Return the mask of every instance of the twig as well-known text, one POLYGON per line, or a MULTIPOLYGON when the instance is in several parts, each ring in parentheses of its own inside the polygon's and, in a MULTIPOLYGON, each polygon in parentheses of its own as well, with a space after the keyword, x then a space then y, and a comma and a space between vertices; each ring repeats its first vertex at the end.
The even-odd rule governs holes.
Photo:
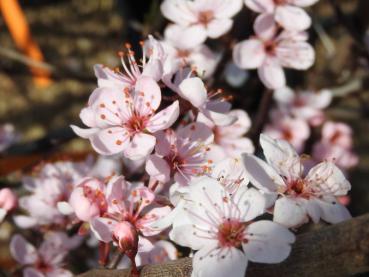
POLYGON ((113 257, 107 267, 109 269, 115 269, 123 257, 124 255, 124 253, 118 249, 117 249, 113 257))
MULTIPOLYGON (((279 276, 298 277, 324 276, 325 277, 341 277, 348 276, 369 271, 369 213, 342 223, 299 235, 290 255, 287 260, 279 264, 256 264, 250 263, 247 270, 247 277, 275 277, 279 276)), ((190 277, 192 270, 191 258, 185 258, 161 264, 144 266, 141 271, 141 277, 173 277, 177 276, 190 277)), ((129 277, 130 270, 114 270, 94 269, 78 276, 83 277, 129 277)))

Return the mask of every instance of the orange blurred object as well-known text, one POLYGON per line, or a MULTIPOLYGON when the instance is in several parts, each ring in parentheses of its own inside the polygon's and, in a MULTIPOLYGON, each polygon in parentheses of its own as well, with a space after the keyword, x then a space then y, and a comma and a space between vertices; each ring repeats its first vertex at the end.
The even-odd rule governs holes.
MULTIPOLYGON (((33 41, 26 18, 17 0, 0 0, 0 10, 4 18, 4 20, 7 25, 12 37, 16 44, 18 48, 22 50, 29 58, 36 61, 41 62, 43 61, 43 56, 41 51, 37 44, 33 41)), ((46 69, 34 66, 30 66, 30 69, 33 75, 34 81, 36 85, 43 86, 47 86, 52 82, 50 76, 50 72, 46 69)))

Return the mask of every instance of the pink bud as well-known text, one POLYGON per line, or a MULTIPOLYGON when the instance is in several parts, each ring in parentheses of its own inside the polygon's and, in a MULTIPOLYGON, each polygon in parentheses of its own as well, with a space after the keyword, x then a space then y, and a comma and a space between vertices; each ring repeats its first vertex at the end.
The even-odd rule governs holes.
POLYGON ((0 208, 2 208, 8 211, 9 211, 13 209, 17 206, 17 197, 9 188, 5 188, 0 190, 0 208))
POLYGON ((117 224, 116 225, 113 231, 113 239, 117 242, 119 247, 121 251, 126 253, 128 257, 129 256, 136 255, 138 247, 138 234, 136 228, 129 222, 125 221, 117 224))
POLYGON ((71 194, 69 201, 70 204, 73 208, 77 217, 83 221, 88 221, 95 217, 99 216, 106 211, 107 205, 104 192, 105 188, 103 183, 100 180, 91 178, 86 178, 78 185, 75 188, 71 194))

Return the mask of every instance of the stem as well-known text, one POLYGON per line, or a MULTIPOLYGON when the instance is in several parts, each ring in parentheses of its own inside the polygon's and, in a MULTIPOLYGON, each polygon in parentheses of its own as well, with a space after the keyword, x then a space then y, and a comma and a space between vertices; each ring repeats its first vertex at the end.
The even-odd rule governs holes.
POLYGON ((124 253, 118 249, 117 249, 113 257, 107 267, 109 269, 116 269, 116 268, 123 257, 124 255, 124 253))

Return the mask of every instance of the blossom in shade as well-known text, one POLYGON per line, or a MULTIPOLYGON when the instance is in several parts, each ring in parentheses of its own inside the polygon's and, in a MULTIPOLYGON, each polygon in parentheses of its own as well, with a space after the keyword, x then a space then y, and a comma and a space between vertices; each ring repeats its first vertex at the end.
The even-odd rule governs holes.
POLYGON ((143 158, 150 154, 155 146, 156 140, 152 133, 169 128, 176 120, 179 114, 179 105, 177 101, 157 113, 156 112, 160 105, 161 101, 161 93, 160 88, 154 80, 148 77, 142 77, 136 82, 135 89, 132 93, 127 90, 122 91, 117 89, 101 87, 95 90, 90 97, 88 106, 81 111, 80 116, 83 123, 90 128, 84 129, 72 125, 73 130, 80 136, 89 139, 93 148, 100 154, 105 155, 111 155, 123 152, 126 157, 135 160, 143 158))
POLYGON ((77 247, 81 243, 81 239, 79 236, 69 237, 64 233, 60 232, 52 232, 46 234, 43 241, 38 249, 37 249, 20 235, 17 234, 12 237, 10 244, 10 252, 14 259, 23 267, 23 276, 28 277, 72 277, 73 275, 71 272, 63 268, 64 264, 64 260, 69 253, 69 251, 77 247))
POLYGON ((197 251, 193 257, 193 269, 192 276, 210 277, 225 276, 244 276, 248 261, 267 263, 278 263, 287 258, 291 250, 291 245, 296 237, 286 228, 274 222, 265 220, 252 221, 258 216, 265 212, 265 200, 262 194, 255 189, 242 186, 231 196, 217 180, 207 177, 202 177, 190 185, 188 192, 184 197, 183 213, 174 219, 173 228, 170 233, 170 238, 179 245, 185 246, 197 251))
POLYGON ((9 211, 10 211, 16 208, 17 204, 17 198, 16 194, 10 189, 8 188, 4 188, 0 190, 0 223, 1 223, 9 211))
POLYGON ((274 18, 284 29, 294 31, 299 31, 304 30, 310 27, 311 23, 311 19, 310 17, 303 8, 315 4, 319 0, 244 0, 247 7, 255 12, 263 14, 271 14, 274 18))
POLYGON ((331 162, 326 161, 318 164, 310 169, 306 176, 303 176, 303 167, 301 159, 291 145, 287 141, 273 139, 263 134, 260 136, 260 143, 263 149, 267 163, 253 155, 245 154, 243 156, 244 164, 251 183, 256 187, 272 197, 277 198, 274 205, 274 216, 273 220, 288 227, 297 227, 309 221, 309 218, 316 223, 321 219, 330 223, 338 223, 351 217, 347 209, 337 201, 337 197, 345 195, 350 190, 351 186, 340 169, 331 162))
POLYGON ((236 44, 233 50, 233 60, 236 65, 243 69, 257 69, 259 77, 266 87, 273 89, 285 87, 286 81, 283 67, 301 70, 305 70, 312 66, 315 58, 314 50, 307 41, 307 34, 304 32, 297 32, 281 30, 276 25, 272 16, 267 14, 263 14, 257 18, 254 24, 254 29, 256 36, 240 42, 236 44))
POLYGON ((328 107, 332 99, 332 95, 331 91, 327 90, 321 90, 316 92, 312 91, 301 91, 295 93, 291 88, 286 87, 279 89, 275 90, 273 94, 274 98, 277 102, 279 110, 288 115, 305 120, 312 126, 317 126, 323 123, 325 116, 323 110, 324 108, 328 107))
POLYGON ((228 102, 226 97, 217 97, 223 92, 220 90, 212 93, 208 93, 206 88, 203 82, 200 78, 196 77, 189 77, 191 78, 186 78, 180 82, 178 88, 177 92, 179 96, 191 103, 194 108, 198 110, 198 113, 205 117, 216 125, 219 126, 227 126, 235 122, 237 118, 229 113, 231 109, 231 104, 228 102))
POLYGON ((65 162, 47 163, 41 167, 38 172, 35 172, 33 176, 26 176, 23 180, 23 186, 30 194, 20 197, 19 202, 19 207, 25 211, 28 215, 17 215, 13 217, 17 225, 22 228, 29 228, 37 226, 55 225, 64 227, 71 222, 72 218, 64 214, 59 210, 58 203, 61 202, 68 201, 70 195, 76 183, 88 174, 90 167, 84 162, 76 163, 67 161, 65 162))
POLYGON ((192 1, 184 0, 165 0, 161 5, 161 12, 165 17, 176 24, 188 29, 188 34, 192 34, 188 38, 191 43, 203 43, 207 37, 212 38, 217 38, 228 32, 231 28, 233 24, 233 20, 231 18, 241 10, 242 6, 242 0, 196 0, 192 1))
POLYGON ((343 169, 348 169, 353 167, 357 164, 359 160, 357 154, 353 150, 352 130, 350 126, 344 123, 338 122, 334 122, 328 121, 323 125, 322 130, 322 137, 320 141, 316 143, 313 147, 313 158, 317 160, 323 160, 323 159, 335 162, 337 165, 343 169))
POLYGON ((231 110, 228 115, 238 119, 235 122, 228 126, 218 126, 201 114, 199 114, 197 120, 204 123, 209 126, 213 130, 214 136, 214 144, 211 146, 212 150, 212 154, 216 157, 212 157, 215 161, 223 159, 227 157, 240 157, 241 153, 254 153, 254 147, 251 140, 243 136, 249 131, 251 125, 251 121, 248 115, 245 111, 241 110, 231 110))
POLYGON ((275 139, 282 139, 288 141, 297 151, 299 154, 303 151, 306 140, 310 137, 310 128, 308 124, 305 120, 298 118, 293 118, 280 112, 279 110, 273 110, 271 113, 271 123, 266 125, 263 132, 267 135, 275 139))
POLYGON ((155 196, 153 192, 141 183, 132 183, 125 181, 122 176, 118 176, 112 178, 107 185, 105 196, 108 205, 107 210, 102 216, 91 219, 91 229, 99 240, 106 243, 113 241, 119 245, 120 230, 118 223, 126 222, 132 225, 136 230, 138 234, 138 243, 137 248, 138 252, 146 252, 152 249, 152 243, 145 237, 155 235, 161 232, 162 230, 150 228, 150 225, 170 212, 171 208, 168 206, 159 207, 154 205, 155 196))
POLYGON ((188 184, 191 180, 194 177, 202 175, 208 171, 212 162, 206 157, 210 149, 209 146, 213 141, 214 137, 212 131, 205 124, 197 122, 198 123, 192 123, 184 127, 180 128, 176 131, 169 129, 164 132, 157 133, 157 140, 158 142, 155 148, 155 154, 150 156, 146 164, 146 170, 150 176, 161 182, 166 183, 173 177, 176 182, 183 186, 188 184))
POLYGON ((165 60, 164 67, 166 72, 172 72, 178 67, 190 66, 195 69, 197 73, 205 78, 211 76, 215 69, 219 59, 219 56, 214 53, 211 49, 204 44, 200 44, 191 36, 193 35, 190 30, 182 26, 176 25, 168 25, 164 32, 164 39, 161 43, 167 56, 165 60))

